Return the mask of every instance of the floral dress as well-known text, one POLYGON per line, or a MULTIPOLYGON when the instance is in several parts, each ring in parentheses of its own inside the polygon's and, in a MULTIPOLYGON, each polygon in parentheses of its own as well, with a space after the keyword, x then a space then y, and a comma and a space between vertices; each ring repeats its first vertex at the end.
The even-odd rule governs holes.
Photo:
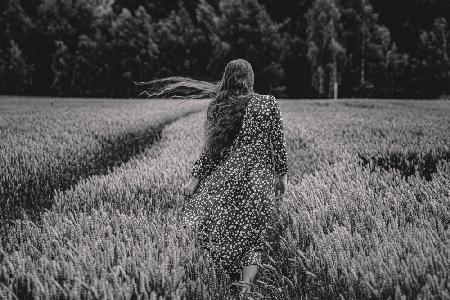
POLYGON ((207 250, 214 262, 225 270, 229 274, 236 274, 246 266, 261 263, 261 253, 263 249, 263 236, 267 225, 270 221, 276 205, 275 192, 276 181, 269 142, 270 134, 274 152, 274 161, 275 171, 279 176, 288 172, 286 148, 282 115, 278 104, 273 96, 261 95, 256 95, 248 102, 240 131, 229 148, 225 149, 220 159, 214 161, 203 151, 193 165, 191 175, 200 179, 200 183, 195 192, 186 203, 184 218, 185 226, 196 229, 202 247, 207 250))

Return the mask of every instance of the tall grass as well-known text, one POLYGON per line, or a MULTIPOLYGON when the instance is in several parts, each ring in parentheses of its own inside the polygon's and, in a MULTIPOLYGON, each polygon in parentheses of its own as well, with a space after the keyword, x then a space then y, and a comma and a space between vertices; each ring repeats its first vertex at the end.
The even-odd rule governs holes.
POLYGON ((65 295, 81 293, 83 297, 116 295, 126 297, 134 295, 150 297, 154 295, 177 298, 181 297, 212 294, 219 295, 220 290, 213 290, 207 283, 214 282, 212 286, 227 289, 220 281, 216 280, 209 261, 194 248, 190 232, 185 230, 179 218, 183 203, 179 190, 188 173, 190 165, 196 157, 200 144, 200 128, 199 115, 194 115, 178 121, 164 129, 162 140, 151 148, 106 175, 93 176, 80 182, 73 188, 55 195, 52 211, 42 214, 42 225, 37 227, 33 221, 19 220, 10 228, 3 252, 14 253, 15 245, 22 244, 22 251, 4 257, 5 266, 12 267, 16 264, 27 266, 21 270, 4 268, 9 288, 18 292, 26 282, 32 295, 65 295), (53 268, 51 273, 55 280, 47 280, 49 264, 53 268), (57 284, 68 288, 63 292, 57 292, 57 284), (49 259, 36 261, 36 254, 49 259), (111 271, 117 269, 121 269, 112 275, 111 271), (27 276, 30 272, 35 276, 27 276), (74 281, 74 285, 66 283, 74 281), (41 287, 42 282, 48 284, 41 287), (187 280, 189 273, 192 278, 187 280))
POLYGON ((0 126, 2 130, 0 138, 0 205, 4 214, 15 212, 21 207, 30 208, 29 211, 35 211, 50 205, 49 201, 55 191, 68 188, 82 178, 97 174, 105 173, 114 166, 126 161, 132 156, 152 144, 158 137, 163 126, 179 117, 203 108, 205 103, 194 101, 177 106, 181 101, 150 100, 152 101, 65 99, 31 98, 1 98, 0 103, 0 126))
POLYGON ((326 101, 303 103, 299 105, 292 102, 284 105, 290 164, 293 168, 291 190, 280 209, 279 220, 272 231, 278 245, 271 253, 274 269, 268 269, 268 274, 263 280, 274 287, 265 291, 273 298, 295 298, 299 295, 323 298, 379 299, 394 298, 449 298, 450 284, 448 273, 450 266, 450 194, 449 190, 450 170, 449 148, 450 142, 448 113, 450 109, 448 102, 428 102, 426 107, 420 102, 392 101, 326 101), (362 161, 366 157, 382 157, 385 163, 379 166, 376 161, 362 161), (399 160, 409 161, 409 165, 398 164, 399 160), (416 159, 408 160, 412 152, 416 159))
MULTIPOLYGON (((364 101, 280 101, 285 123, 289 164, 291 168, 289 191, 280 204, 278 216, 267 234, 267 252, 254 288, 253 299, 340 298, 353 299, 422 298, 449 299, 450 239, 450 164, 448 153, 450 122, 447 117, 450 108, 448 102, 364 101), (393 153, 411 165, 403 165, 391 158, 393 153), (410 153, 416 153, 415 159, 409 159, 410 153), (383 164, 373 157, 383 157, 383 164)), ((203 112, 179 119, 164 129, 161 140, 126 163, 115 167, 109 174, 86 177, 70 189, 54 193, 52 209, 42 213, 40 223, 25 219, 17 220, 9 226, 0 246, 0 297, 91 298, 117 298, 224 299, 231 296, 227 280, 219 269, 214 268, 206 255, 196 248, 193 233, 181 223, 184 201, 179 192, 200 149, 203 112)))

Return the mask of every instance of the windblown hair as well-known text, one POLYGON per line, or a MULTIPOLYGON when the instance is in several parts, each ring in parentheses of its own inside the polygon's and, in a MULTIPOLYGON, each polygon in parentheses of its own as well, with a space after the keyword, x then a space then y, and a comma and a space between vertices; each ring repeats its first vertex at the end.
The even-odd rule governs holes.
POLYGON ((205 137, 203 149, 212 159, 220 159, 226 149, 230 147, 242 127, 242 123, 248 103, 254 94, 253 90, 254 80, 254 73, 251 64, 247 61, 243 59, 237 59, 228 63, 223 74, 221 81, 217 84, 180 77, 173 77, 147 82, 136 83, 137 86, 146 88, 141 94, 145 94, 151 98, 165 98, 169 97, 174 98, 186 97, 191 98, 205 98, 212 97, 207 109, 204 125, 205 129, 205 137))
POLYGON ((189 98, 194 99, 207 98, 211 98, 215 96, 217 92, 217 85, 206 81, 202 81, 184 77, 169 77, 167 78, 159 79, 148 82, 134 82, 136 88, 141 90, 139 94, 141 96, 145 96, 148 98, 189 98))
POLYGON ((248 103, 253 93, 254 78, 254 74, 250 63, 242 59, 231 61, 226 67, 222 79, 219 84, 217 93, 215 97, 210 103, 207 110, 207 114, 205 122, 205 141, 204 148, 211 157, 215 159, 220 158, 226 148, 230 147, 242 127, 242 123, 248 103))

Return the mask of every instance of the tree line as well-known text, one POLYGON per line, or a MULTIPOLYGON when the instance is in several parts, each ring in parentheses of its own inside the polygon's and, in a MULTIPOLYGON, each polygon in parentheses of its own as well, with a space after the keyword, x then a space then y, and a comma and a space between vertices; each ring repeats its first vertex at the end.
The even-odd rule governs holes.
POLYGON ((136 97, 133 81, 146 81, 171 76, 185 76, 202 80, 214 81, 219 79, 226 63, 233 58, 245 58, 252 63, 255 73, 255 89, 261 93, 270 93, 280 97, 303 98, 330 97, 435 98, 450 94, 449 34, 450 2, 446 0, 284 0, 50 0, 3 0, 0 4, 0 93, 7 94, 102 97, 136 97))

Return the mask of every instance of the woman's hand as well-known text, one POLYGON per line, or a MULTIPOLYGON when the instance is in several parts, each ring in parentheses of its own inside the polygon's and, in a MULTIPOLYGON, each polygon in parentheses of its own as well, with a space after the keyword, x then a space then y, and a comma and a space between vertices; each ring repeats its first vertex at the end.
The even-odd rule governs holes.
POLYGON ((188 183, 185 184, 182 188, 182 192, 184 196, 192 196, 200 181, 199 178, 195 177, 191 177, 188 183))
POLYGON ((278 196, 286 193, 287 189, 287 173, 282 176, 277 175, 277 179, 276 190, 276 196, 278 196))

